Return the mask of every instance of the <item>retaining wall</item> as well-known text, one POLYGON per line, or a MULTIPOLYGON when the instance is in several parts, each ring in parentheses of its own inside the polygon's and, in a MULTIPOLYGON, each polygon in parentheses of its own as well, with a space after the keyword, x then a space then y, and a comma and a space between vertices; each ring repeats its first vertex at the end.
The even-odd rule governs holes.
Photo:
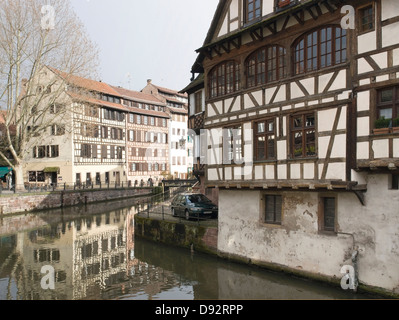
POLYGON ((152 188, 144 189, 111 189, 97 190, 69 191, 48 193, 34 194, 25 194, 3 195, 0 198, 0 215, 12 214, 37 211, 64 207, 68 207, 106 201, 113 200, 123 199, 152 194, 152 188))
POLYGON ((144 239, 184 248, 199 252, 217 255, 218 251, 217 249, 218 229, 214 227, 201 226, 196 224, 159 220, 148 218, 137 215, 135 217, 135 236, 140 237, 144 239))

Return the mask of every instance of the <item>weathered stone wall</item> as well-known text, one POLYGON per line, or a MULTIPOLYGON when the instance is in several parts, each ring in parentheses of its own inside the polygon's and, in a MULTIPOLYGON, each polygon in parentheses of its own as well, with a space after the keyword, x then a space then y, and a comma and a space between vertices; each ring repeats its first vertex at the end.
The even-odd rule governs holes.
POLYGON ((367 205, 363 206, 353 193, 345 192, 334 194, 337 198, 337 233, 324 233, 319 230, 319 199, 322 195, 317 192, 277 192, 284 198, 282 225, 267 225, 262 222, 262 198, 266 191, 221 190, 219 198, 219 225, 218 248, 220 255, 255 264, 335 282, 339 285, 341 277, 341 266, 352 265, 351 255, 356 247, 359 251, 358 260, 359 280, 361 287, 375 291, 381 290, 399 296, 399 217, 398 213, 399 191, 388 190, 388 176, 377 176, 369 175, 368 190, 365 196, 367 205))
POLYGON ((217 244, 218 230, 217 228, 207 227, 195 224, 182 223, 169 221, 158 220, 135 215, 135 235, 144 239, 159 242, 167 245, 171 245, 205 253, 217 254, 217 244))
POLYGON ((108 190, 96 190, 74 191, 56 192, 52 193, 34 194, 26 194, 4 195, 0 196, 0 215, 5 215, 10 214, 27 212, 80 205, 119 199, 123 199, 152 193, 152 189, 110 189, 108 190))

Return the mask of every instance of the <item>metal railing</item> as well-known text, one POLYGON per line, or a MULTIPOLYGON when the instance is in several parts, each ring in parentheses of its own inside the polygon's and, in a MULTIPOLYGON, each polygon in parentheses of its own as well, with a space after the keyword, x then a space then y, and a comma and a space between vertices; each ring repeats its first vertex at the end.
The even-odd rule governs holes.
POLYGON ((100 190, 123 189, 134 189, 138 190, 147 189, 151 190, 155 187, 149 184, 149 183, 142 186, 132 186, 132 184, 125 182, 109 182, 87 183, 68 183, 63 183, 51 184, 41 183, 26 183, 23 185, 17 185, 8 186, 5 184, 0 183, 0 194, 25 193, 35 193, 56 192, 69 191, 100 190))

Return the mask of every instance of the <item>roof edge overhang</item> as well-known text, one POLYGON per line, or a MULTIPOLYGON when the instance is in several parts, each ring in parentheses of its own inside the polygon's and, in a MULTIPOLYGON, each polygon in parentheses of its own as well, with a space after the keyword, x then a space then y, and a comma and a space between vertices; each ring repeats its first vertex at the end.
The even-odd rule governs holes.
POLYGON ((223 7, 227 2, 220 1, 219 6, 206 39, 203 46, 195 50, 199 54, 195 62, 192 67, 192 73, 203 73, 204 71, 202 64, 206 56, 209 56, 212 49, 230 42, 236 47, 242 46, 240 42, 236 42, 241 36, 244 33, 249 32, 253 32, 261 28, 268 27, 272 29, 277 20, 288 15, 296 15, 299 11, 307 10, 313 6, 324 4, 330 12, 334 12, 336 10, 330 4, 344 4, 344 0, 305 0, 290 6, 283 10, 271 13, 265 16, 259 21, 246 26, 232 33, 220 38, 215 41, 211 41, 212 35, 216 28, 217 22, 223 10, 223 7), (220 7, 223 2, 223 5, 220 7))

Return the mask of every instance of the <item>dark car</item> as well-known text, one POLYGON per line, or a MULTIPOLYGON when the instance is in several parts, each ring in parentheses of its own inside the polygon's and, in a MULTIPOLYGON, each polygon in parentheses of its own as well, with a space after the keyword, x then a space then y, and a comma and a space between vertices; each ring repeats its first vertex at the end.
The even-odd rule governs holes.
POLYGON ((201 194, 183 194, 175 197, 171 205, 172 213, 173 217, 183 217, 188 220, 191 218, 218 218, 218 207, 211 202, 207 197, 201 194))

